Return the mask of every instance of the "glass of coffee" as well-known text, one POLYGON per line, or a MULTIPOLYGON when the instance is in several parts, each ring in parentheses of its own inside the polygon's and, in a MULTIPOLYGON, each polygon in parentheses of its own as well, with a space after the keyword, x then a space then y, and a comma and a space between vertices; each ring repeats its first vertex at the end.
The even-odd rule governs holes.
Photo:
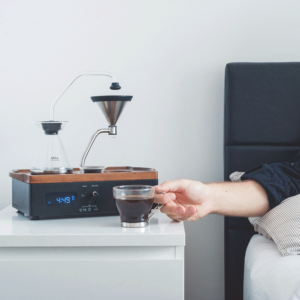
POLYGON ((163 205, 158 206, 150 212, 154 199, 155 190, 153 186, 145 185, 124 185, 120 186, 113 187, 113 195, 118 210, 120 214, 122 227, 131 227, 135 228, 144 227, 148 226, 149 221, 152 217, 163 205))

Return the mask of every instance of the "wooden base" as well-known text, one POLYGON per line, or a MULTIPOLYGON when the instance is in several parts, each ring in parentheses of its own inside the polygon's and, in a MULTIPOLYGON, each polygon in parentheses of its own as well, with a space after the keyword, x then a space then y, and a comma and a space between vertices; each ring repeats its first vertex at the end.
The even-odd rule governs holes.
POLYGON ((82 182, 97 181, 109 181, 132 180, 154 179, 158 179, 158 173, 155 169, 147 168, 129 167, 126 166, 122 167, 107 167, 103 173, 81 173, 79 168, 74 168, 72 174, 66 174, 44 175, 32 175, 29 169, 25 169, 15 170, 9 173, 9 176, 17 180, 31 184, 50 183, 82 182))

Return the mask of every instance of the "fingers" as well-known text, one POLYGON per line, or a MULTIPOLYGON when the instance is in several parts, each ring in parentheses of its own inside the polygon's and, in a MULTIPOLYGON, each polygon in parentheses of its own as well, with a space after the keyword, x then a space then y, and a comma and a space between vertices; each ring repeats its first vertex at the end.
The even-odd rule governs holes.
POLYGON ((167 193, 165 194, 155 194, 154 201, 155 202, 161 204, 165 204, 170 202, 176 199, 176 197, 174 193, 171 192, 179 192, 185 189, 188 185, 190 181, 188 180, 180 179, 182 180, 167 181, 161 184, 162 185, 155 186, 155 191, 163 191, 167 193))
POLYGON ((167 193, 165 194, 155 194, 154 198, 154 202, 157 203, 162 204, 166 204, 175 200, 176 198, 175 194, 171 193, 167 193))
POLYGON ((160 210, 164 213, 168 215, 168 217, 174 220, 179 219, 177 220, 183 221, 189 219, 194 215, 196 214, 198 210, 196 206, 192 206, 184 207, 175 203, 176 202, 172 202, 165 204, 165 206, 160 210))
POLYGON ((200 219, 195 215, 197 214, 190 216, 183 216, 185 217, 181 216, 171 215, 167 215, 168 217, 174 221, 194 221, 200 219))
POLYGON ((174 202, 170 202, 166 204, 165 205, 165 206, 161 208, 161 212, 162 212, 168 215, 181 215, 185 213, 186 209, 186 208, 179 204, 174 202))
POLYGON ((181 180, 168 181, 164 182, 161 184, 157 186, 155 186, 155 190, 158 191, 163 191, 167 193, 170 192, 179 192, 187 188, 190 182, 189 180, 183 179, 179 179, 181 180))

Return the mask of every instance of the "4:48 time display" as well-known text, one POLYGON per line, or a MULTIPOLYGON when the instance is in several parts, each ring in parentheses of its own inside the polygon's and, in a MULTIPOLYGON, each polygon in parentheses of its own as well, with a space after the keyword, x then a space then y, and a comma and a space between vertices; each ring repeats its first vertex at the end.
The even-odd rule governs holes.
POLYGON ((50 206, 57 205, 70 205, 76 203, 77 193, 73 192, 69 193, 70 192, 63 192, 59 193, 47 193, 46 196, 46 205, 50 206))
POLYGON ((64 203, 67 204, 71 203, 71 201, 75 200, 75 196, 68 196, 63 198, 61 197, 56 198, 56 201, 60 204, 64 203))

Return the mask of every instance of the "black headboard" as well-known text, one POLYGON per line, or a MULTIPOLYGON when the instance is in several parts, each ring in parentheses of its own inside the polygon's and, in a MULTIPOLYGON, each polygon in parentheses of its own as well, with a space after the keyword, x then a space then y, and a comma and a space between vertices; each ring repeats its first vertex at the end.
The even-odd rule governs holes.
MULTIPOLYGON (((287 161, 291 162, 296 154, 300 149, 300 63, 233 63, 227 64, 225 72, 225 127, 224 150, 224 179, 229 181, 229 174, 235 171, 244 171, 262 163, 269 163, 287 161)), ((253 227, 246 218, 225 217, 225 300, 243 300, 243 281, 245 249, 254 233, 253 227)))

